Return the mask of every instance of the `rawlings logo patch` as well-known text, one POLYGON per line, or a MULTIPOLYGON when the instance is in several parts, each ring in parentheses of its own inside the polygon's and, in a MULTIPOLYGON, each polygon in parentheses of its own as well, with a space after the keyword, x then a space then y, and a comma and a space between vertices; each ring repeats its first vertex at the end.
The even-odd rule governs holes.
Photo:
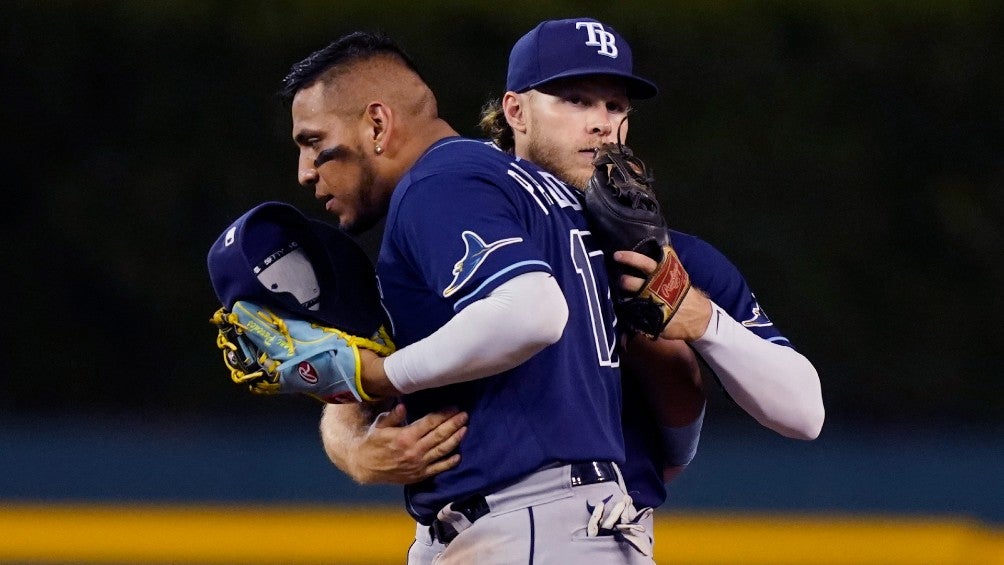
POLYGON ((312 385, 316 385, 319 379, 315 368, 307 361, 303 361, 297 365, 297 372, 301 379, 308 384, 312 385))
POLYGON ((443 297, 448 297, 456 292, 473 277, 476 271, 487 258, 489 254, 503 246, 524 241, 521 237, 505 238, 488 244, 478 235, 471 231, 465 230, 461 235, 465 245, 465 252, 462 258, 456 263, 452 272, 453 279, 443 292, 443 297))
POLYGON ((676 256, 674 249, 668 248, 665 253, 672 254, 672 258, 666 260, 665 266, 654 274, 649 284, 649 291, 662 299, 673 312, 679 307, 684 296, 690 288, 689 276, 676 256))

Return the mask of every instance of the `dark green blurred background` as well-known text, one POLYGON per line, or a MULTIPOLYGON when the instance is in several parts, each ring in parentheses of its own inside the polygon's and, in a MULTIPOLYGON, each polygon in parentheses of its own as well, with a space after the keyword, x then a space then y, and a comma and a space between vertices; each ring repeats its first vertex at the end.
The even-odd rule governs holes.
MULTIPOLYGON (((207 248, 228 223, 256 202, 272 199, 291 201, 317 217, 322 213, 309 192, 297 186, 288 112, 273 96, 290 65, 343 33, 357 29, 384 29, 406 46, 439 97, 441 112, 463 134, 476 135, 477 114, 486 98, 501 95, 511 43, 543 19, 591 15, 616 27, 633 44, 636 70, 662 86, 659 98, 641 103, 632 122, 632 146, 653 165, 671 225, 714 243, 742 269, 769 315, 819 369, 828 411, 827 430, 872 430, 895 426, 1004 430, 1004 334, 998 324, 1004 287, 1004 44, 1004 6, 999 2, 917 1, 877 2, 443 2, 382 2, 3 2, 0 29, 0 88, 7 219, 3 224, 7 361, 0 410, 23 418, 139 414, 149 419, 284 411, 316 415, 316 405, 297 399, 256 399, 231 384, 221 366, 208 317, 217 306, 204 265, 207 248)), ((722 402, 708 422, 750 421, 722 402)))
POLYGON ((734 259, 777 324, 820 369, 830 416, 876 420, 940 417, 1001 421, 1004 343, 998 321, 1004 289, 1004 67, 1004 7, 994 2, 803 3, 799 2, 624 4, 565 2, 488 4, 449 2, 426 6, 411 2, 7 2, 1 56, 7 216, 3 260, 13 316, 8 318, 8 384, 0 402, 3 409, 110 410, 214 410, 251 401, 232 390, 219 366, 207 317, 216 306, 205 268, 205 251, 226 225, 249 206, 266 199, 288 200, 321 215, 313 196, 296 185, 288 112, 273 96, 290 65, 346 31, 383 28, 404 43, 439 96, 442 112, 462 133, 473 135, 480 104, 503 90, 509 46, 542 18, 591 15, 613 24, 633 43, 637 70, 663 87, 657 100, 641 102, 632 127, 632 143, 653 164, 672 226, 705 237, 734 259))

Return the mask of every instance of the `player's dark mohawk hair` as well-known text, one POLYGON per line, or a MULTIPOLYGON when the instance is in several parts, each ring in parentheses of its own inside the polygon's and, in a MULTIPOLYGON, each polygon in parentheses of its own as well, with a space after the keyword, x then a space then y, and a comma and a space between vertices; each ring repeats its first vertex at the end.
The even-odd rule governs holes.
POLYGON ((369 32, 357 31, 341 37, 292 66, 289 72, 283 79, 279 95, 282 100, 290 102, 297 92, 313 83, 330 69, 380 55, 387 55, 397 58, 408 68, 424 80, 413 61, 395 41, 383 32, 369 32))

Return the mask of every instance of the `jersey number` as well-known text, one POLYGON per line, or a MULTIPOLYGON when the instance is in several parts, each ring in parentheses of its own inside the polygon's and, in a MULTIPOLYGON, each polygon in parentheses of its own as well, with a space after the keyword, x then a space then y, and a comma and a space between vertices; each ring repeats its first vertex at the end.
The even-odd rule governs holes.
MULTIPOLYGON (((600 268, 604 268, 602 262, 602 252, 597 251, 592 254, 587 250, 583 237, 589 231, 570 230, 570 246, 572 261, 583 285, 588 305, 588 310, 591 322, 594 344, 600 366, 619 367, 619 358, 614 352, 617 338, 613 332, 613 324, 606 321, 599 287, 593 266, 592 258, 597 256, 600 268)), ((609 289, 602 289, 608 297, 609 289)))

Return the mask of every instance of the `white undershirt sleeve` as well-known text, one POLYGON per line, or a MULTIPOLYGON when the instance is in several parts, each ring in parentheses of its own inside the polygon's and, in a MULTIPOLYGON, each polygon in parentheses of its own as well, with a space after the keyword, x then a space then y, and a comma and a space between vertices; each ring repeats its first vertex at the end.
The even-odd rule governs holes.
POLYGON ((568 317, 568 307, 562 292, 552 275, 544 272, 533 272, 519 275, 497 287, 486 297, 470 304, 442 327, 427 337, 397 351, 386 358, 384 368, 389 380, 400 392, 405 393, 487 377, 516 367, 561 337, 568 317))
POLYGON ((817 372, 809 360, 792 348, 770 342, 748 330, 717 305, 712 303, 713 310, 709 325, 702 337, 692 342, 692 346, 713 370, 725 389, 737 404, 764 426, 784 436, 799 439, 814 439, 819 435, 825 415, 821 393, 821 386, 817 372))

